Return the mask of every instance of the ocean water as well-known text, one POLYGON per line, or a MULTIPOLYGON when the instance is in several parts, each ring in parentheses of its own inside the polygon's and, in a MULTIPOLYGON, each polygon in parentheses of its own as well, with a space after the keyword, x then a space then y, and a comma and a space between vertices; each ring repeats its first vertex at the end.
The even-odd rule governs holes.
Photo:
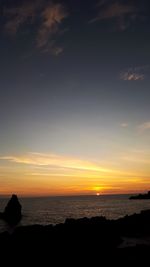
MULTIPOLYGON (((129 200, 129 195, 108 195, 102 196, 83 196, 61 197, 50 197, 28 198, 19 198, 22 208, 23 218, 20 225, 43 224, 41 225, 51 224, 55 224, 64 222, 68 218, 77 218, 99 216, 104 216, 109 219, 114 219, 135 213, 139 213, 141 210, 150 209, 150 200, 129 200)), ((9 199, 4 198, 0 198, 0 211, 2 211, 6 205, 9 199)), ((10 230, 7 224, 0 220, 0 232, 7 230, 10 230)))

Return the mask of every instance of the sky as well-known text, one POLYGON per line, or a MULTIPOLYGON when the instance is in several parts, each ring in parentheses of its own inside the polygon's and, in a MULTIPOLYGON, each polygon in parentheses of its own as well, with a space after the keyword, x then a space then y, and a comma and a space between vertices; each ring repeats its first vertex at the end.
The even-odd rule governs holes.
POLYGON ((148 191, 150 187, 150 2, 146 0, 73 0, 33 0, 0 0, 0 196, 15 193, 22 195, 70 195, 93 194, 115 194, 148 191))

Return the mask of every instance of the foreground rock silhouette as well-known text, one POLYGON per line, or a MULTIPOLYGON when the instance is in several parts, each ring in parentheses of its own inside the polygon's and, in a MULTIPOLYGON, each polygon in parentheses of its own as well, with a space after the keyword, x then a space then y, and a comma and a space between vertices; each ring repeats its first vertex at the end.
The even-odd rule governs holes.
POLYGON ((54 225, 46 225, 48 226, 36 225, 17 227, 12 234, 5 232, 0 234, 0 252, 5 251, 8 253, 13 252, 14 257, 20 255, 23 259, 28 257, 38 261, 39 258, 46 259, 50 263, 53 258, 54 257, 55 261, 64 257, 66 261, 70 255, 74 259, 78 259, 83 256, 88 257, 98 257, 102 257, 104 252, 108 254, 112 251, 124 251, 125 255, 131 252, 135 252, 136 260, 138 256, 137 251, 148 251, 148 256, 150 249, 150 210, 145 210, 139 214, 135 214, 115 220, 108 220, 104 217, 99 217, 75 219, 66 219, 65 223, 54 225))
POLYGON ((22 226, 15 228, 14 232, 12 233, 5 232, 0 234, 0 240, 1 262, 4 255, 5 264, 9 258, 8 255, 12 255, 11 260, 13 259, 15 263, 18 261, 19 266, 24 263, 28 266, 33 262, 33 266, 38 265, 41 261, 41 266, 96 266, 107 266, 107 263, 111 260, 111 265, 108 266, 117 266, 117 262, 121 266, 126 263, 125 267, 131 262, 139 264, 139 259, 141 256, 142 262, 142 266, 149 256, 150 248, 150 210, 145 210, 139 214, 135 214, 115 220, 109 220, 104 217, 99 217, 75 219, 66 219, 65 223, 54 225, 46 225, 48 226, 38 225, 22 226), (104 261, 105 265, 101 265, 104 261), (119 257, 121 255, 121 262, 119 257))
POLYGON ((5 208, 3 213, 0 213, 0 218, 4 220, 10 225, 14 225, 18 224, 22 217, 21 208, 22 210, 21 204, 19 202, 17 195, 13 194, 11 198, 8 202, 5 208))

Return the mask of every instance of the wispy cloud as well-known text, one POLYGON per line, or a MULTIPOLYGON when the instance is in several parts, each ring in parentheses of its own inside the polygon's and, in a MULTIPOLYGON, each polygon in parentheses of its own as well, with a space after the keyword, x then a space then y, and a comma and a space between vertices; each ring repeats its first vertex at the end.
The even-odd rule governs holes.
POLYGON ((30 1, 25 2, 21 2, 21 4, 19 6, 7 8, 4 8, 3 13, 4 17, 6 17, 5 29, 8 33, 12 34, 16 34, 18 30, 19 30, 21 26, 28 22, 31 24, 34 23, 35 17, 37 12, 41 5, 41 1, 37 1, 33 2, 32 1, 30 1))
POLYGON ((38 0, 36 1, 21 1, 17 7, 10 7, 5 8, 3 14, 6 20, 5 26, 5 30, 12 35, 17 34, 22 27, 29 24, 33 24, 35 29, 34 32, 35 40, 37 48, 44 52, 50 52, 55 55, 59 55, 63 50, 62 46, 58 46, 56 41, 62 32, 61 27, 63 21, 68 15, 63 5, 58 3, 55 3, 51 1, 46 1, 38 0))
POLYGON ((128 123, 124 122, 123 123, 122 122, 120 126, 123 128, 124 128, 128 127, 128 123))
POLYGON ((20 164, 25 164, 39 166, 45 166, 58 167, 62 168, 75 169, 91 171, 106 172, 108 173, 113 171, 106 168, 104 168, 95 163, 84 160, 82 160, 75 158, 69 157, 53 154, 32 153, 31 153, 29 153, 25 155, 15 156, 8 156, 0 157, 0 160, 4 160, 17 163, 20 164))
MULTIPOLYGON (((59 27, 64 19, 67 17, 67 14, 64 8, 61 4, 50 4, 48 7, 47 5, 41 14, 42 22, 42 23, 38 31, 37 40, 37 45, 39 48, 43 48, 48 49, 48 47, 47 45, 49 44, 50 48, 53 47, 52 42, 49 43, 49 39, 51 42, 55 36, 55 35, 59 33, 59 27)), ((62 52, 62 48, 57 47, 53 52, 57 55, 62 52)))
POLYGON ((126 3, 122 1, 100 1, 98 5, 98 7, 99 11, 97 16, 90 21, 92 24, 92 22, 101 21, 103 20, 104 21, 112 20, 113 18, 115 25, 116 29, 122 31, 129 27, 131 22, 134 21, 137 15, 138 11, 137 7, 131 3, 126 3))
POLYGON ((124 80, 125 81, 138 81, 138 80, 140 81, 145 79, 146 75, 150 68, 150 66, 148 65, 144 65, 142 66, 132 67, 126 70, 121 72, 120 75, 120 79, 124 80))
POLYGON ((12 165, 16 169, 20 168, 20 171, 23 167, 25 176, 53 177, 75 177, 77 180, 77 176, 80 180, 81 177, 86 179, 91 177, 93 182, 95 181, 92 179, 99 179, 104 180, 108 179, 108 178, 112 180, 117 179, 121 177, 124 179, 124 177, 131 177, 138 174, 132 173, 121 169, 114 169, 108 166, 108 163, 104 164, 100 162, 90 161, 85 160, 74 157, 58 155, 56 154, 28 153, 23 155, 19 155, 1 156, 0 160, 12 163, 15 163, 12 165))
POLYGON ((124 72, 120 74, 120 79, 126 81, 134 81, 141 80, 139 81, 144 80, 145 76, 144 74, 136 73, 135 72, 127 71, 128 72, 124 72))
MULTIPOLYGON (((97 16, 97 20, 108 19, 109 19, 122 16, 129 14, 133 14, 131 13, 135 12, 135 7, 131 5, 127 4, 119 3, 120 2, 115 2, 110 5, 104 6, 103 10, 102 11, 101 13, 100 11, 98 18, 97 16)), ((102 5, 101 6, 102 8, 102 5)))
POLYGON ((143 132, 147 130, 150 130, 150 121, 146 121, 148 122, 144 122, 144 123, 139 125, 138 128, 141 132, 143 132))

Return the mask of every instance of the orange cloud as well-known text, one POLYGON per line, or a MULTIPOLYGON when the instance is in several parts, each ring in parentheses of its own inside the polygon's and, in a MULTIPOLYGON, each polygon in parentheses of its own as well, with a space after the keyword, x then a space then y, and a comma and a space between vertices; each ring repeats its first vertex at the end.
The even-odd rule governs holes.
POLYGON ((150 130, 150 121, 146 121, 148 122, 145 122, 142 124, 138 126, 138 129, 142 132, 147 131, 145 130, 150 130))
POLYGON ((98 21, 104 20, 108 20, 115 19, 114 23, 117 30, 121 30, 122 31, 126 30, 126 28, 128 28, 131 22, 133 22, 136 18, 138 12, 137 8, 133 5, 129 3, 122 3, 118 1, 114 1, 110 3, 110 1, 102 1, 98 6, 99 10, 99 14, 93 19, 90 22, 92 23, 98 21))
POLYGON ((121 79, 127 81, 131 81, 144 80, 147 74, 148 75, 149 75, 150 65, 142 65, 144 66, 140 66, 132 67, 122 72, 121 71, 120 78, 121 79))
POLYGON ((28 21, 31 23, 33 23, 38 9, 40 6, 40 1, 31 2, 33 1, 28 1, 26 2, 22 2, 21 5, 17 6, 18 7, 5 8, 3 13, 4 15, 7 19, 7 21, 5 25, 5 30, 9 32, 11 34, 16 34, 20 27, 28 21))
POLYGON ((35 1, 22 1, 19 5, 15 7, 5 8, 3 14, 7 21, 6 20, 5 26, 5 30, 12 35, 17 34, 21 27, 25 26, 27 24, 32 24, 36 26, 35 34, 36 46, 43 52, 50 52, 55 55, 59 55, 63 51, 62 47, 57 45, 56 42, 57 38, 62 32, 60 28, 63 21, 68 15, 63 5, 58 3, 52 3, 50 0, 50 4, 44 0, 45 1, 39 0, 35 1))
MULTIPOLYGON (((64 8, 61 4, 51 4, 45 8, 41 14, 42 19, 42 23, 38 32, 37 39, 37 45, 40 49, 41 48, 47 47, 49 40, 53 39, 54 36, 59 33, 59 27, 64 19, 67 17, 67 14, 64 8)), ((62 52, 62 50, 61 48, 57 48, 54 52, 56 53, 56 55, 62 52)))
POLYGON ((125 72, 121 73, 120 78, 125 81, 133 81, 144 80, 145 76, 146 75, 142 74, 130 71, 125 72))
POLYGON ((106 7, 104 9, 99 15, 98 19, 100 20, 103 19, 110 19, 116 17, 121 17, 119 16, 130 14, 134 12, 135 11, 135 7, 131 5, 124 4, 116 2, 114 3, 112 3, 109 7, 109 5, 106 7))
POLYGON ((27 155, 15 156, 8 156, 0 157, 1 160, 5 160, 17 163, 24 164, 40 166, 48 166, 72 169, 76 169, 90 171, 96 171, 106 173, 110 173, 114 171, 106 168, 104 168, 95 163, 89 161, 77 159, 77 158, 68 157, 54 154, 33 153, 28 153, 27 155))

